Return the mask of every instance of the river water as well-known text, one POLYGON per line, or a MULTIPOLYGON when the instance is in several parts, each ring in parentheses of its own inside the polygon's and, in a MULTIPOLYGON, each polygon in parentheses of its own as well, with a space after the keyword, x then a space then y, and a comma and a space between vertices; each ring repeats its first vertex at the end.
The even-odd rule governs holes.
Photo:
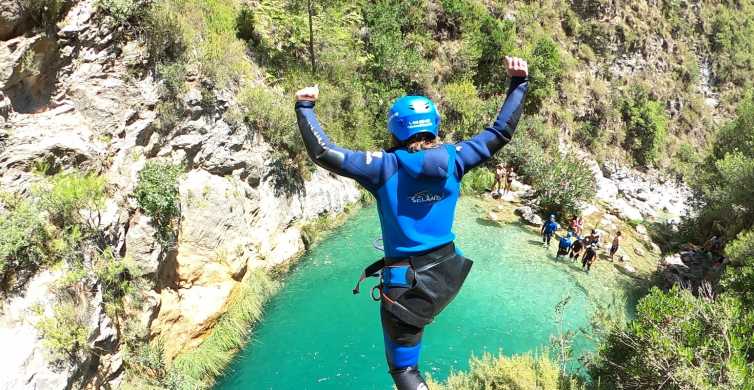
MULTIPOLYGON (((305 256, 287 278, 285 287, 270 301, 262 322, 256 327, 252 341, 235 359, 225 377, 220 378, 216 390, 280 389, 391 389, 391 380, 386 371, 378 304, 369 298, 369 289, 377 282, 372 277, 363 283, 361 295, 352 295, 351 290, 363 267, 382 255, 371 244, 379 234, 379 224, 374 207, 362 209, 305 256)), ((553 309, 564 297, 571 297, 564 316, 566 329, 575 330, 586 326, 597 304, 584 287, 585 276, 573 263, 553 260, 555 243, 549 254, 541 245, 537 236, 519 226, 490 224, 482 218, 485 212, 477 199, 464 198, 459 205, 455 228, 457 243, 474 265, 464 287, 457 297, 425 331, 421 363, 422 370, 441 380, 454 370, 467 369, 469 357, 489 352, 509 355, 542 351, 556 332, 553 309)), ((576 354, 593 348, 584 335, 577 335, 575 341, 576 354)))

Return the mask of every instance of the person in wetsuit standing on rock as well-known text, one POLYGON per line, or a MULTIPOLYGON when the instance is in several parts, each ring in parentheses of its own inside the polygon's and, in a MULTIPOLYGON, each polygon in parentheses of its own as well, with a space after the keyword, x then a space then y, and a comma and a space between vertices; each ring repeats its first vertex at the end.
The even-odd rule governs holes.
POLYGON ((399 390, 417 390, 428 389, 417 367, 423 330, 455 297, 470 270, 472 264, 454 244, 452 229, 456 204, 460 193, 460 182, 464 175, 487 160, 512 139, 520 117, 528 87, 528 65, 523 59, 506 57, 507 74, 511 79, 506 99, 494 123, 479 134, 468 140, 455 144, 442 144, 438 139, 440 116, 431 100, 422 96, 405 96, 396 100, 388 114, 387 123, 396 147, 378 152, 348 150, 332 143, 316 118, 314 107, 319 94, 318 87, 307 87, 297 92, 295 108, 300 132, 310 158, 318 165, 332 172, 355 180, 375 196, 381 225, 385 257, 363 271, 362 279, 381 270, 381 282, 378 288, 386 357, 390 373, 399 390))

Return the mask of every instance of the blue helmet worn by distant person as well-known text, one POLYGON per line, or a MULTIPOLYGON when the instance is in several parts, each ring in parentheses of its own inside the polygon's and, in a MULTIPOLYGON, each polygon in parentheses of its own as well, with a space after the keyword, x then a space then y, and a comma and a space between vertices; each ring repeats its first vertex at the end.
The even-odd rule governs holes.
POLYGON ((420 133, 429 133, 437 137, 441 119, 437 110, 433 102, 429 99, 423 96, 404 96, 395 101, 388 114, 388 130, 400 141, 405 141, 414 135, 420 133))

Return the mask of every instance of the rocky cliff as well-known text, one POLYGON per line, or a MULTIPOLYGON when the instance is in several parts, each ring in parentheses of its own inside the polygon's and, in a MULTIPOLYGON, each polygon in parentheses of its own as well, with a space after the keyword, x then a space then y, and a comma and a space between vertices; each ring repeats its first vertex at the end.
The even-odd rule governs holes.
MULTIPOLYGON (((222 114, 236 104, 232 93, 204 85, 202 91, 215 95, 208 106, 198 88, 201 80, 195 78, 181 98, 176 122, 169 127, 159 125, 160 85, 144 66, 146 49, 135 40, 124 40, 125 28, 97 10, 94 0, 73 1, 64 5, 61 20, 50 29, 34 29, 16 0, 0 1, 0 180, 3 192, 25 193, 46 174, 75 168, 107 177, 107 199, 97 227, 120 256, 137 264, 137 278, 144 281, 127 321, 143 328, 147 339, 164 339, 167 358, 197 345, 210 332, 250 269, 274 267, 298 257, 304 250, 301 224, 324 213, 338 213, 361 196, 353 183, 316 169, 308 179, 292 186, 280 184, 291 178, 275 164, 269 145, 246 126, 226 123, 222 114), (155 239, 154 221, 140 210, 132 196, 139 172, 152 158, 183 166, 185 171, 179 180, 181 218, 176 243, 166 249, 155 239)), ((0 356, 0 389, 54 389, 118 385, 123 377, 122 339, 125 325, 108 315, 97 284, 81 292, 81 305, 85 308, 88 352, 77 357, 72 365, 53 365, 35 324, 52 309, 51 289, 66 270, 54 267, 35 274, 19 292, 9 295, 0 307, 0 342, 8 352, 0 356)))

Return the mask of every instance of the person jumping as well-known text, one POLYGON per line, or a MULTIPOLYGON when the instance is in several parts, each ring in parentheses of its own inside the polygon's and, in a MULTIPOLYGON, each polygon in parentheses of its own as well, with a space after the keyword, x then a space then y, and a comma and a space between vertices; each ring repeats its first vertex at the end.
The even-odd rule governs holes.
POLYGON ((379 300, 387 363, 391 376, 399 390, 426 390, 427 386, 420 373, 418 364, 423 330, 456 296, 472 265, 455 245, 452 230, 455 210, 460 191, 460 182, 464 175, 487 160, 510 141, 518 124, 528 87, 528 65, 521 58, 505 57, 507 73, 511 80, 506 99, 494 123, 469 140, 454 144, 442 144, 438 138, 440 116, 431 100, 422 96, 405 96, 396 100, 388 113, 387 124, 396 145, 392 148, 378 152, 353 151, 340 147, 331 142, 315 116, 314 107, 320 93, 316 86, 297 91, 295 108, 299 128, 308 155, 318 165, 334 173, 354 179, 375 196, 381 225, 385 257, 364 270, 361 280, 381 271, 381 282, 373 291, 379 300))

